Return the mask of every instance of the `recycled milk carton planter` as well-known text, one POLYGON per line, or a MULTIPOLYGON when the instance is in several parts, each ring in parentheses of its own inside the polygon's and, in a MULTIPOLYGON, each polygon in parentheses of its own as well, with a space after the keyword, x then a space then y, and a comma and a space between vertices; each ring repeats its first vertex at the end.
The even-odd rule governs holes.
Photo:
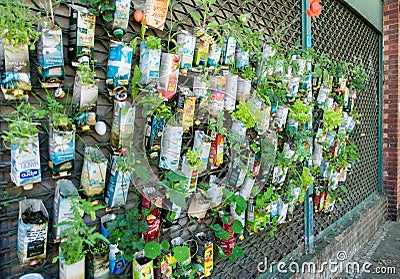
POLYGON ((88 147, 85 149, 85 153, 83 165, 81 179, 81 186, 86 196, 90 197, 101 194, 104 192, 106 176, 107 166, 108 163, 106 158, 101 152, 101 151, 93 147, 88 147))
POLYGON ((128 94, 124 93, 122 94, 114 96, 114 113, 112 126, 110 138, 110 144, 115 154, 122 153, 126 152, 132 142, 134 129, 135 112, 135 108, 132 108, 131 104, 126 100, 128 94))
POLYGON ((207 61, 208 66, 218 66, 221 56, 222 52, 222 48, 220 42, 216 42, 210 46, 210 52, 207 61))
POLYGON ((18 236, 17 251, 19 260, 21 264, 26 264, 34 260, 42 260, 46 258, 46 253, 48 222, 49 217, 46 209, 43 203, 40 199, 26 199, 19 202, 18 236), (27 218, 34 218, 36 214, 36 220, 44 223, 34 224, 36 222, 27 223, 27 218))
POLYGON ((225 98, 224 103, 225 110, 229 111, 233 111, 235 110, 236 100, 238 85, 238 75, 233 75, 235 74, 227 73, 226 77, 225 98))
POLYGON ((131 70, 132 59, 133 51, 131 47, 124 44, 124 43, 116 41, 110 41, 110 48, 108 64, 106 79, 106 85, 111 95, 118 94, 121 90, 124 92, 128 90, 129 83, 131 70))
POLYGON ((225 65, 230 65, 234 63, 235 61, 236 42, 236 41, 233 37, 229 37, 225 40, 223 48, 222 60, 225 65))
POLYGON ((39 145, 38 134, 33 138, 27 139, 27 144, 24 144, 24 139, 20 138, 19 140, 20 144, 11 146, 11 178, 14 183, 18 186, 24 186, 24 190, 29 190, 33 188, 33 183, 41 182, 41 173, 40 160, 39 145))
POLYGON ((193 62, 195 48, 196 42, 196 37, 192 35, 186 31, 181 31, 177 36, 177 45, 181 45, 178 49, 177 53, 180 55, 180 68, 182 69, 186 69, 191 70, 193 62))
POLYGON ((50 20, 44 20, 40 23, 39 30, 40 34, 38 43, 37 48, 37 56, 39 67, 40 65, 39 72, 43 80, 42 85, 47 88, 58 88, 64 79, 65 70, 64 65, 63 48, 62 31, 60 27, 54 25, 53 28, 50 20))
POLYGON ((22 99, 27 99, 25 92, 31 90, 30 71, 29 54, 27 45, 18 45, 14 46, 8 43, 0 42, 0 56, 4 64, 4 72, 1 73, 1 89, 4 95, 6 100, 22 99))
POLYGON ((116 156, 112 156, 111 167, 110 173, 107 184, 107 188, 105 196, 105 201, 108 206, 113 207, 125 205, 128 193, 131 176, 130 172, 126 171, 120 170, 118 165, 118 161, 123 159, 116 156))
POLYGON ((49 145, 49 165, 54 175, 58 175, 59 177, 68 176, 73 169, 74 165, 75 151, 75 130, 69 131, 57 131, 51 124, 50 128, 49 145))
POLYGON ((132 265, 133 279, 154 279, 153 262, 151 259, 143 258, 134 258, 132 262, 132 265))
POLYGON ((76 66, 79 64, 75 59, 83 56, 87 56, 90 58, 94 58, 94 43, 95 25, 96 19, 95 15, 89 13, 87 9, 83 7, 74 5, 70 5, 70 15, 69 46, 68 44, 69 57, 74 60, 71 65, 76 66))
POLYGON ((162 94, 162 96, 168 99, 172 98, 176 93, 179 75, 180 57, 178 54, 163 53, 162 55, 160 69, 160 77, 158 83, 158 92, 162 94))
POLYGON ((198 169, 189 165, 186 157, 184 157, 183 160, 181 170, 185 175, 188 180, 188 182, 185 186, 185 187, 189 194, 194 194, 192 193, 196 192, 196 188, 199 174, 198 169))
POLYGON ((224 101, 225 93, 226 81, 226 77, 224 76, 216 76, 211 79, 211 96, 210 101, 211 99, 210 115, 211 117, 216 118, 218 113, 219 112, 224 110, 224 101))
POLYGON ((108 251, 106 252, 102 252, 92 253, 86 256, 86 270, 87 278, 90 279, 108 279, 110 274, 109 267, 109 258, 108 251))
POLYGON ((126 32, 128 26, 131 0, 114 0, 115 8, 113 15, 113 19, 111 27, 114 37, 119 38, 121 38, 126 32))
POLYGON ((179 165, 181 146, 182 145, 183 127, 181 126, 174 126, 166 125, 163 131, 161 142, 160 166, 162 168, 172 170, 177 170, 179 165))
POLYGON ((63 256, 62 257, 62 252, 60 248, 59 270, 59 279, 85 279, 85 257, 81 260, 75 263, 69 265, 65 263, 65 260, 63 256))
POLYGON ((139 83, 145 85, 149 84, 149 83, 158 81, 159 77, 159 73, 161 54, 161 49, 149 49, 146 42, 141 42, 140 47, 140 55, 139 68, 142 75, 140 79, 139 83))
POLYGON ((207 137, 204 131, 199 130, 195 130, 195 134, 193 146, 193 150, 197 152, 200 148, 201 152, 200 155, 200 158, 203 162, 203 168, 204 172, 207 168, 208 160, 211 146, 211 142, 207 141, 207 137))
POLYGON ((85 85, 80 82, 80 79, 78 75, 76 75, 73 90, 73 104, 79 107, 79 109, 83 109, 86 108, 90 110, 93 110, 96 105, 97 100, 98 96, 98 85, 96 84, 91 84, 85 85))
POLYGON ((240 77, 238 78, 237 91, 236 100, 240 102, 240 101, 243 102, 249 100, 251 92, 251 81, 240 77))
POLYGON ((248 51, 244 51, 239 45, 236 45, 235 56, 235 64, 236 64, 238 69, 241 70, 246 67, 249 66, 249 53, 248 51))
POLYGON ((71 197, 75 197, 79 196, 78 192, 73 183, 69 180, 61 179, 56 182, 56 188, 53 206, 53 220, 54 224, 55 235, 55 240, 57 241, 61 240, 62 232, 69 226, 67 225, 59 226, 55 226, 60 223, 65 221, 69 221, 71 217, 73 217, 72 207, 71 201, 71 197))

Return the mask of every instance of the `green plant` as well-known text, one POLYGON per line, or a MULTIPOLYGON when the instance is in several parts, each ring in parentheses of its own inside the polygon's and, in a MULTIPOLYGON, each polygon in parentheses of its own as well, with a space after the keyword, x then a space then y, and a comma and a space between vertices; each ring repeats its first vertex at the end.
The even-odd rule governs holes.
POLYGON ((186 205, 185 195, 188 193, 188 190, 186 189, 187 179, 186 175, 180 171, 169 171, 165 174, 165 178, 161 181, 164 186, 166 186, 167 190, 166 195, 173 203, 180 207, 185 207, 186 205))
POLYGON ((250 80, 250 81, 254 79, 254 69, 255 68, 247 66, 249 67, 247 67, 242 71, 241 75, 244 79, 249 80, 250 80))
POLYGON ((224 112, 222 111, 218 111, 217 113, 217 117, 215 118, 210 118, 209 121, 209 128, 213 134, 216 134, 227 135, 227 130, 224 126, 225 119, 224 112))
MULTIPOLYGON (((59 223, 55 226, 68 226, 64 231, 63 229, 62 237, 66 239, 60 244, 62 255, 67 265, 73 264, 82 260, 89 251, 97 246, 100 240, 108 244, 109 242, 104 236, 97 232, 95 233, 96 227, 91 228, 87 226, 82 216, 84 213, 89 215, 93 221, 96 220, 95 211, 104 208, 103 206, 93 206, 90 202, 78 197, 71 197, 71 206, 73 215, 70 220, 59 223)), ((53 264, 61 257, 59 256, 53 258, 53 264)))
POLYGON ((93 66, 88 62, 82 62, 84 63, 80 63, 77 70, 77 76, 79 77, 79 81, 82 85, 87 86, 91 85, 96 84, 95 74, 93 66))
POLYGON ((141 33, 142 41, 146 43, 148 48, 151 49, 161 49, 162 45, 161 42, 161 38, 154 36, 149 36, 145 37, 146 29, 147 31, 147 27, 146 25, 142 25, 141 28, 141 33))
POLYGON ((88 7, 89 12, 97 16, 102 15, 103 19, 107 22, 110 22, 113 18, 113 13, 115 9, 115 6, 114 1, 110 0, 79 0, 79 2, 85 5, 88 5, 89 9, 88 7))
POLYGON ((197 169, 200 173, 201 172, 203 171, 204 163, 202 159, 200 158, 201 154, 201 149, 196 150, 198 151, 193 151, 192 149, 188 149, 186 155, 187 160, 189 167, 197 169))
POLYGON ((299 100, 296 100, 292 107, 290 108, 289 117, 289 118, 293 118, 301 125, 302 125, 310 121, 311 121, 312 117, 311 110, 311 106, 306 104, 305 104, 299 100))
POLYGON ((35 44, 39 37, 39 32, 36 31, 34 24, 39 19, 39 15, 34 13, 28 6, 24 1, 1 1, 0 10, 0 14, 2 15, 0 19, 0 31, 1 37, 4 41, 4 43, 8 43, 15 47, 19 45, 30 45, 33 49, 35 44))
POLYGON ((166 241, 162 241, 161 244, 155 241, 151 241, 147 243, 146 244, 144 248, 145 253, 148 258, 154 259, 162 255, 171 254, 174 258, 176 261, 173 266, 175 269, 176 262, 181 263, 185 262, 190 256, 190 251, 189 247, 184 245, 182 246, 176 246, 171 249, 170 247, 170 243, 166 241))
POLYGON ((146 243, 140 235, 148 229, 148 225, 146 220, 142 218, 141 212, 137 209, 126 210, 125 214, 117 215, 115 219, 107 223, 107 229, 110 233, 108 237, 110 243, 114 244, 118 244, 118 249, 124 252, 124 258, 128 261, 132 261, 134 253, 140 251, 144 248, 146 243))
MULTIPOLYGON (((202 29, 207 30, 210 26, 207 25, 207 18, 212 17, 216 14, 215 13, 210 11, 211 6, 215 4, 217 0, 195 0, 195 2, 201 6, 203 10, 201 14, 196 11, 193 11, 189 13, 191 16, 202 29)), ((206 33, 208 32, 203 32, 206 33)))
POLYGON ((246 128, 254 128, 258 122, 261 122, 261 113, 259 109, 255 109, 253 103, 249 101, 250 102, 240 102, 236 109, 232 114, 233 119, 238 120, 239 120, 244 124, 246 128))
POLYGON ((47 112, 49 116, 49 119, 52 125, 56 130, 63 131, 68 131, 76 129, 74 123, 73 125, 74 119, 70 115, 72 104, 66 104, 67 98, 64 99, 64 103, 57 101, 53 94, 47 94, 46 97, 47 102, 46 107, 47 112))
POLYGON ((342 113, 341 110, 334 111, 334 109, 332 108, 326 108, 324 109, 323 120, 323 130, 326 132, 333 132, 343 121, 342 113))
POLYGON ((26 101, 22 101, 16 108, 16 110, 12 112, 8 115, 3 117, 3 120, 9 123, 9 131, 3 131, 4 134, 2 136, 4 145, 6 149, 11 149, 11 146, 16 145, 24 151, 29 139, 34 140, 36 135, 39 131, 38 126, 41 124, 38 122, 46 116, 46 111, 41 109, 37 109, 30 104, 30 103, 26 101))

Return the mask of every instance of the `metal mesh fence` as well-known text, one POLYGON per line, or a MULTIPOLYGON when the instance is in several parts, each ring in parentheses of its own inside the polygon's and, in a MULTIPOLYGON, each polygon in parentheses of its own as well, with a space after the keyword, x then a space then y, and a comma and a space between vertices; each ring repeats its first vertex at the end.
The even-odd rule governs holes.
POLYGON ((340 1, 334 0, 328 0, 323 3, 323 13, 312 23, 313 47, 319 53, 328 53, 332 59, 344 60, 355 65, 362 65, 368 76, 365 82, 366 89, 358 93, 355 105, 359 114, 361 114, 360 123, 356 127, 351 136, 357 145, 360 153, 360 162, 355 164, 352 174, 348 176, 345 185, 349 192, 340 194, 344 202, 336 203, 335 209, 330 216, 320 213, 314 214, 314 227, 316 236, 339 219, 373 193, 377 191, 378 175, 378 111, 379 105, 378 101, 379 91, 379 33, 356 15, 340 1))
MULTIPOLYGON (((378 156, 377 139, 378 108, 377 104, 378 88, 378 34, 338 1, 324 1, 324 11, 313 25, 313 37, 315 47, 318 52, 324 52, 345 59, 349 62, 359 62, 367 66, 368 75, 368 90, 358 95, 357 105, 362 115, 361 122, 352 135, 360 149, 361 163, 357 164, 346 185, 350 191, 343 199, 343 203, 337 204, 335 212, 331 216, 319 215, 315 217, 315 228, 317 233, 323 230, 363 200, 376 189, 378 156)), ((26 191, 15 187, 10 179, 10 152, 0 145, 0 278, 17 278, 28 271, 41 273, 48 278, 58 278, 58 266, 50 262, 58 253, 58 245, 53 243, 51 219, 47 251, 47 260, 38 267, 24 267, 19 264, 16 251, 18 208, 18 201, 26 197, 42 199, 51 217, 53 203, 55 184, 48 166, 48 135, 46 129, 42 128, 40 139, 42 182, 35 185, 34 190, 26 191)), ((274 237, 270 239, 268 231, 262 231, 245 239, 239 244, 244 250, 246 256, 233 263, 220 259, 216 260, 212 278, 256 278, 259 274, 256 266, 266 258, 268 262, 280 260, 304 244, 304 219, 302 206, 297 206, 291 222, 280 225, 274 237)), ((267 36, 281 30, 281 39, 289 49, 301 40, 301 0, 240 1, 236 0, 224 1, 218 0, 213 9, 217 21, 222 24, 226 18, 237 19, 242 13, 250 13, 253 17, 249 27, 264 28, 267 36)), ((96 26, 95 49, 96 75, 99 80, 99 97, 97 103, 97 118, 105 122, 109 131, 111 127, 113 111, 113 103, 105 87, 109 43, 110 39, 104 30, 102 20, 98 18, 96 26)), ((90 145, 96 144, 102 147, 102 151, 107 155, 111 153, 109 146, 109 133, 101 137, 93 132, 77 133, 82 140, 77 139, 76 148, 75 170, 71 178, 75 185, 79 185, 80 171, 82 167, 84 142, 90 145)), ((173 1, 172 16, 182 28, 190 30, 194 24, 188 13, 199 8, 194 0, 173 1)), ((165 234, 166 239, 175 235, 190 236, 208 226, 212 220, 207 218, 201 224, 193 225, 185 218, 165 234)), ((67 54, 69 17, 67 3, 63 1, 57 10, 56 23, 63 28, 64 53, 67 54)), ((36 65, 36 52, 30 51, 33 91, 38 99, 44 100, 45 92, 39 87, 36 65)), ((71 91, 75 72, 65 54, 66 76, 64 83, 65 91, 71 91)), ((6 102, 1 93, 0 100, 1 114, 7 114, 14 109, 15 104, 6 102)), ((128 34, 132 36, 138 34, 139 25, 130 20, 128 34)), ((41 9, 44 1, 33 1, 28 4, 36 11, 41 9)), ((135 191, 130 191, 127 204, 132 207, 136 200, 135 191)), ((0 131, 7 130, 7 124, 0 118, 0 131)), ((31 95, 30 102, 37 106, 39 101, 31 95)), ((132 0, 132 7, 143 2, 132 0)), ((167 18, 166 33, 171 25, 167 18)), ((165 38, 165 33, 155 32, 165 38)), ((99 211, 98 218, 105 212, 99 211)), ((123 276, 130 276, 129 272, 123 276)))
MULTIPOLYGON (((47 259, 41 265, 33 267, 21 266, 18 260, 16 250, 18 210, 18 201, 25 198, 39 198, 43 200, 51 219, 55 185, 48 164, 48 132, 43 126, 39 135, 40 139, 41 164, 42 170, 42 182, 35 185, 34 189, 30 191, 25 191, 14 186, 9 176, 10 168, 10 152, 1 145, 0 150, 0 205, 1 220, 0 229, 1 246, 0 251, 0 273, 2 278, 17 278, 27 272, 39 272, 47 278, 58 278, 58 265, 50 262, 58 253, 58 244, 54 243, 52 228, 52 222, 50 218, 47 251, 47 259)), ((280 226, 274 238, 270 238, 266 230, 245 239, 240 245, 244 248, 246 256, 233 264, 226 260, 217 259, 213 278, 239 278, 243 276, 254 278, 258 275, 257 264, 266 257, 270 261, 278 261, 303 244, 303 211, 302 206, 297 206, 292 222, 280 226)), ((281 29, 282 35, 281 40, 286 43, 288 48, 298 43, 301 37, 301 0, 282 1, 270 1, 219 1, 214 5, 215 19, 222 24, 226 18, 235 19, 242 13, 250 13, 253 18, 251 24, 258 28, 265 28, 267 36, 281 29)), ((96 75, 99 80, 99 97, 97 103, 97 117, 106 123, 108 132, 111 127, 113 111, 113 103, 105 87, 105 80, 107 65, 109 44, 110 40, 103 28, 103 23, 102 19, 97 19, 95 39, 95 65, 96 75)), ((79 185, 83 157, 84 143, 88 145, 99 145, 106 156, 112 152, 109 146, 109 133, 100 136, 91 132, 77 132, 75 167, 71 179, 75 185, 79 185)), ((198 8, 196 1, 174 1, 172 16, 174 20, 179 20, 180 27, 190 30, 194 24, 188 13, 198 8)), ((45 101, 45 93, 38 82, 36 55, 36 51, 30 51, 31 77, 35 98, 30 94, 29 101, 35 106, 39 106, 39 101, 45 101)), ((208 218, 195 227, 184 218, 173 228, 165 234, 166 239, 175 235, 184 235, 189 236, 209 225, 212 220, 208 218)), ((62 28, 64 44, 64 53, 67 54, 69 14, 67 5, 72 2, 62 1, 56 12, 56 24, 62 28)), ((65 54, 66 79, 63 84, 65 92, 72 92, 75 71, 65 54)), ((1 114, 9 114, 15 107, 15 103, 6 102, 1 94, 0 99, 1 114)), ((133 36, 138 34, 140 26, 131 20, 129 24, 128 35, 133 36)), ((45 1, 28 1, 28 5, 35 11, 42 10, 45 1)), ((127 204, 132 207, 136 200, 135 191, 130 191, 127 204)), ((7 129, 7 124, 0 118, 0 127, 2 131, 7 129)), ((130 267, 126 273, 120 277, 130 276, 130 267)), ((169 31, 170 24, 167 18, 166 32, 169 31)), ((143 1, 133 1, 132 6, 139 4, 143 1)), ((157 31, 157 35, 165 37, 165 33, 161 33, 157 31)), ((100 210, 98 217, 102 216, 105 212, 100 210)), ((97 220, 94 225, 99 225, 97 220)))

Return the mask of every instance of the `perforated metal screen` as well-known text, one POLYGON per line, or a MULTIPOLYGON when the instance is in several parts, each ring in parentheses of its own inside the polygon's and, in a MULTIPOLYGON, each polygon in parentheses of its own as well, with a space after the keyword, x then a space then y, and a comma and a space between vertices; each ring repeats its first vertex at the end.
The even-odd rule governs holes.
POLYGON ((323 4, 323 12, 312 24, 313 47, 319 53, 328 53, 332 59, 338 60, 342 59, 355 65, 363 65, 368 77, 365 82, 366 90, 358 93, 355 104, 361 116, 359 120, 361 124, 357 125, 351 136, 357 145, 360 153, 360 162, 355 164, 354 170, 345 183, 350 193, 340 193, 343 202, 335 204, 335 209, 331 215, 319 214, 314 215, 315 236, 319 234, 377 190, 378 180, 378 120, 379 72, 379 33, 345 6, 341 1, 333 0, 325 0, 323 4))

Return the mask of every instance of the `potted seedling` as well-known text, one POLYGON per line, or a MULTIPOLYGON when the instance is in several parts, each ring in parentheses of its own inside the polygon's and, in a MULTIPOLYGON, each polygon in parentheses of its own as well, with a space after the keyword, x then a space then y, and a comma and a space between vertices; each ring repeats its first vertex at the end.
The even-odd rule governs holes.
POLYGON ((72 203, 71 199, 74 197, 78 197, 79 195, 77 190, 72 182, 72 181, 65 179, 61 179, 56 181, 56 187, 53 205, 53 219, 54 229, 55 241, 61 241, 62 233, 69 226, 56 226, 61 222, 70 220, 71 216, 73 216, 72 203))
POLYGON ((3 16, 0 18, 1 50, 4 68, 1 75, 1 88, 6 100, 26 98, 25 92, 31 91, 30 70, 28 46, 34 47, 34 43, 38 40, 39 34, 35 29, 34 24, 38 18, 23 1, 7 2, 0 6, 0 11, 3 16))
POLYGON ((188 180, 187 187, 187 191, 191 194, 195 192, 198 178, 198 174, 202 172, 204 167, 204 165, 203 161, 200 157, 201 153, 201 148, 196 151, 192 150, 193 149, 188 149, 184 158, 183 161, 181 170, 186 176, 188 180))
POLYGON ((63 231, 63 240, 60 245, 59 255, 52 260, 54 264, 58 259, 59 261, 60 278, 65 279, 81 279, 85 278, 85 259, 86 255, 89 251, 94 249, 95 245, 100 241, 109 242, 106 238, 99 233, 94 231, 97 229, 88 227, 83 218, 84 213, 90 216, 93 221, 96 219, 95 212, 104 207, 100 206, 94 206, 89 202, 78 197, 73 197, 71 201, 73 216, 68 220, 57 224, 57 226, 68 226, 68 228, 63 231))
POLYGON ((105 201, 108 206, 113 207, 125 205, 129 189, 130 181, 133 168, 126 158, 119 156, 113 156, 111 161, 110 172, 108 179, 107 185, 107 189, 105 195, 105 201))
POLYGON ((251 92, 251 85, 252 81, 254 78, 254 68, 253 68, 249 66, 244 68, 244 69, 241 73, 239 78, 238 79, 237 91, 237 95, 236 99, 239 101, 246 101, 250 98, 251 92))
POLYGON ((106 174, 108 161, 104 155, 98 147, 86 147, 81 177, 81 186, 84 192, 87 197, 94 197, 103 194, 105 186, 106 174))
MULTIPOLYGON (((50 10, 48 16, 39 21, 38 30, 40 33, 37 49, 37 57, 39 66, 38 69, 42 79, 42 86, 46 88, 59 88, 64 78, 64 69, 63 46, 62 31, 60 27, 55 24, 53 6, 52 1, 48 0, 48 10, 46 7, 46 11, 50 10)), ((56 91, 57 95, 58 91, 56 91)))
POLYGON ((121 262, 131 262, 133 259, 136 252, 143 250, 146 243, 144 239, 140 236, 149 228, 146 220, 142 218, 141 212, 136 208, 125 211, 125 214, 117 215, 114 219, 107 223, 108 238, 111 244, 110 247, 110 271, 114 274, 120 274, 122 271, 121 266, 124 267, 124 264, 118 266, 114 263, 121 262))
POLYGON ((109 247, 107 242, 100 238, 95 241, 94 246, 89 246, 89 250, 86 259, 86 270, 87 278, 92 279, 104 279, 109 278, 110 271, 109 270, 109 247))
MULTIPOLYGON (((194 34, 197 38, 195 47, 194 58, 194 66, 207 66, 208 59, 209 55, 210 46, 214 46, 216 43, 216 38, 221 40, 220 35, 217 30, 219 25, 215 20, 209 21, 209 17, 213 17, 215 13, 211 11, 211 6, 216 3, 216 0, 197 0, 195 1, 203 10, 201 14, 196 11, 189 12, 191 16, 197 25, 197 27, 194 27, 194 34)), ((212 57, 213 64, 218 62, 213 60, 217 56, 214 52, 214 57, 212 57)))
POLYGON ((66 102, 62 103, 57 101, 54 96, 48 94, 46 97, 47 100, 46 109, 48 113, 50 126, 49 133, 49 165, 53 173, 53 176, 59 177, 68 176, 73 168, 74 167, 75 149, 75 130, 74 119, 71 117, 72 105, 69 106, 66 102))
POLYGON ((146 85, 152 82, 157 82, 159 78, 159 73, 161 53, 161 39, 157 37, 153 36, 149 36, 145 37, 146 26, 142 25, 141 29, 141 33, 142 39, 140 46, 140 52, 139 69, 142 74, 139 83, 143 85, 146 85))
POLYGON ((74 105, 79 107, 79 109, 94 109, 98 95, 98 87, 93 65, 89 62, 84 62, 79 64, 76 74, 75 79, 73 91, 73 101, 74 105))
POLYGON ((69 56, 72 61, 72 65, 76 67, 83 61, 93 60, 94 56, 94 38, 95 30, 96 16, 88 11, 88 9, 84 7, 71 4, 70 7, 70 19, 69 42, 68 46, 69 56))
POLYGON ((40 119, 43 119, 46 113, 44 110, 39 110, 30 105, 28 102, 24 101, 9 115, 4 117, 4 120, 9 123, 9 131, 4 131, 2 136, 4 145, 6 149, 11 149, 11 180, 18 186, 24 186, 24 189, 28 190, 33 188, 33 183, 41 182, 41 173, 39 147, 38 133, 39 131, 40 119))
POLYGON ((225 136, 227 135, 227 131, 224 126, 225 118, 223 112, 218 112, 216 118, 210 118, 209 123, 209 127, 211 131, 211 145, 209 154, 208 165, 213 169, 219 168, 223 162, 225 136))
POLYGON ((43 202, 39 199, 26 199, 19 202, 18 234, 17 250, 19 259, 21 264, 25 264, 33 262, 34 260, 39 261, 46 258, 47 234, 49 216, 43 202))
POLYGON ((234 111, 236 107, 236 103, 238 86, 238 78, 239 78, 237 69, 234 64, 229 67, 229 71, 226 74, 225 98, 224 102, 224 106, 225 110, 230 111, 234 111))

